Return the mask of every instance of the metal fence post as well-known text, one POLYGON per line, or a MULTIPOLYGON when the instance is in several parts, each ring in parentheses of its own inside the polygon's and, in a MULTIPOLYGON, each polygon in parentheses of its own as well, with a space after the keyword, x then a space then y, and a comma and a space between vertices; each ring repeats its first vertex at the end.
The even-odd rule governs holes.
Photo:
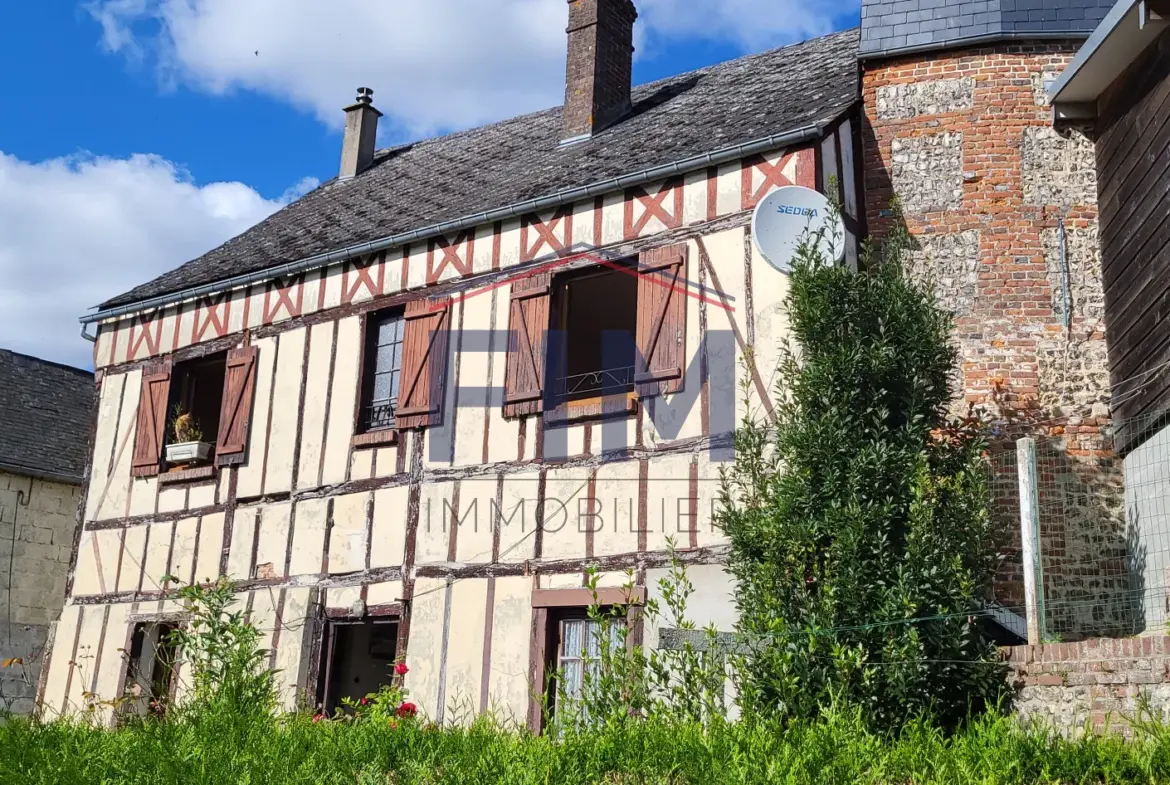
POLYGON ((1022 552, 1022 565, 1024 577, 1028 644, 1035 645, 1043 643, 1043 634, 1045 629, 1042 574, 1041 569, 1039 545, 1039 510, 1036 441, 1032 438, 1022 438, 1017 441, 1017 452, 1022 552))

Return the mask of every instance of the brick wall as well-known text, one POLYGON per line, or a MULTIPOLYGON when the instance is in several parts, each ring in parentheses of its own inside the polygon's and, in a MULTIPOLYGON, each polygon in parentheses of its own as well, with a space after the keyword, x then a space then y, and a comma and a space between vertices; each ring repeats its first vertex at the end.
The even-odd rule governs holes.
POLYGON ((1170 637, 1153 636, 1127 639, 1093 639, 1079 642, 1015 647, 1003 650, 1017 692, 1014 709, 1021 718, 1051 722, 1064 733, 1079 733, 1088 723, 1097 733, 1105 729, 1126 733, 1129 728, 1126 719, 1136 716, 1141 702, 1145 701, 1151 714, 1165 721, 1170 721, 1170 637))
MULTIPOLYGON (((1041 537, 1050 630, 1070 638, 1134 631, 1124 603, 1127 585, 1124 570, 1113 570, 1125 553, 1120 463, 1111 452, 1108 375, 1097 225, 1095 165, 1092 140, 1078 130, 1059 135, 1053 128, 1043 86, 1072 59, 1076 42, 1001 45, 867 62, 863 65, 865 182, 869 225, 878 237, 890 228, 889 199, 897 193, 917 245, 911 266, 956 316, 955 339, 962 363, 956 382, 955 413, 973 404, 996 420, 1004 449, 1022 434, 1041 436, 1041 537), (1058 243, 1058 220, 1066 227, 1067 301, 1058 243), (1089 600, 1111 594, 1105 613, 1089 600)), ((1013 463, 1005 476, 995 478, 1008 558, 997 591, 1004 604, 1020 605, 1023 591, 1018 564, 1018 511, 1013 463)))
POLYGON ((63 604, 66 579, 77 516, 79 487, 0 472, 0 660, 19 657, 24 663, 0 669, 0 708, 22 713, 32 711, 42 652, 50 624, 57 619, 63 604))

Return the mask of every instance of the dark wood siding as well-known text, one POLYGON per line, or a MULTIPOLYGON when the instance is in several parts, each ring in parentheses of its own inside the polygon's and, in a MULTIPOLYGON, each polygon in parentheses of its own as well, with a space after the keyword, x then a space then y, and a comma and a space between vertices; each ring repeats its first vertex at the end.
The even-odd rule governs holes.
POLYGON ((1170 33, 1164 33, 1100 99, 1096 146, 1102 261, 1109 357, 1118 448, 1125 452, 1136 446, 1152 431, 1160 416, 1170 410, 1170 33))

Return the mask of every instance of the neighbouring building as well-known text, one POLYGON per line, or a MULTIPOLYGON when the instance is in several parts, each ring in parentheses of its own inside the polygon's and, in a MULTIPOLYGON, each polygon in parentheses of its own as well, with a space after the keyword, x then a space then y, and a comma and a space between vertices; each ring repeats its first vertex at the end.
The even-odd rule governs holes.
MULTIPOLYGON (((1120 511, 1120 474, 1112 464, 1091 145, 1082 135, 1054 132, 1044 86, 1069 60, 1106 8, 1045 0, 1033 11, 990 2, 865 2, 860 27, 630 89, 635 6, 628 0, 569 0, 566 106, 435 139, 375 150, 377 110, 365 88, 348 108, 339 175, 232 241, 103 305, 93 317, 99 405, 76 564, 39 697, 47 713, 67 712, 132 691, 137 712, 184 688, 163 642, 180 611, 164 591, 163 576, 187 583, 225 574, 239 580, 239 604, 262 631, 286 703, 325 706, 378 687, 395 658, 406 660, 411 698, 434 720, 491 709, 540 727, 536 697, 551 669, 586 667, 562 645, 584 632, 583 570, 601 569, 604 601, 615 601, 629 569, 639 594, 653 593, 673 537, 696 585, 693 620, 728 628, 735 622, 724 538, 712 521, 720 460, 742 410, 741 381, 764 413, 774 401, 773 373, 785 334, 785 276, 762 259, 749 232, 752 208, 776 186, 836 184, 845 215, 845 264, 858 264, 857 240, 890 224, 884 205, 897 193, 919 247, 917 263, 959 318, 962 399, 994 409, 1006 429, 1039 431, 1060 445, 1060 480, 1088 494, 1104 486, 1110 526, 1120 511), (1071 286, 1063 291, 1057 236, 1065 236, 1071 286), (605 351, 602 330, 630 337, 605 351)), ((1077 618, 1083 628, 1116 624, 1116 618, 1077 618)), ((1000 591, 1011 605, 1014 576, 1008 570, 1000 591)), ((658 630, 634 628, 652 646, 658 630)))
POLYGON ((93 373, 0 349, 0 615, 0 710, 24 714, 33 710, 37 683, 50 626, 61 613, 77 527, 77 513, 85 471, 94 397, 93 373))
POLYGON ((1057 127, 1089 127, 1095 142, 1087 164, 1095 167, 1100 203, 1100 240, 1104 317, 1108 324, 1109 364, 1114 396, 1114 414, 1118 419, 1117 448, 1124 461, 1127 519, 1132 531, 1130 587, 1140 598, 1138 628, 1165 631, 1170 589, 1170 423, 1170 320, 1166 319, 1170 305, 1170 4, 1125 0, 1117 3, 1055 83, 1052 92, 1057 127))

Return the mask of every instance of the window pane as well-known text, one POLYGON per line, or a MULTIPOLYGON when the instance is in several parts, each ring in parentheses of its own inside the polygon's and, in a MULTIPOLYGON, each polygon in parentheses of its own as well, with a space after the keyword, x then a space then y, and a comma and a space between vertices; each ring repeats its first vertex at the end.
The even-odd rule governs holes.
POLYGON ((582 638, 586 621, 565 621, 563 624, 563 642, 561 655, 564 657, 578 658, 582 656, 583 642, 582 638))
POLYGON ((373 388, 372 403, 383 403, 390 400, 394 393, 393 388, 394 375, 387 373, 379 373, 375 376, 373 388))

